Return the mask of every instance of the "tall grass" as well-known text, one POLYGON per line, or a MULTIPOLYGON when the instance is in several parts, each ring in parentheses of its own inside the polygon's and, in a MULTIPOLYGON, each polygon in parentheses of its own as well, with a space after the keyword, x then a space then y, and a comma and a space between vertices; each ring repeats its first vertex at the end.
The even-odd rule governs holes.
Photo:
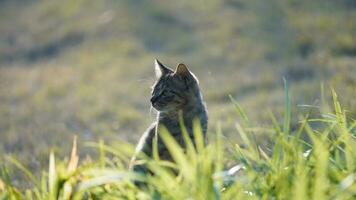
POLYGON ((237 112, 242 118, 241 123, 236 122, 236 129, 242 140, 243 145, 224 139, 220 130, 216 130, 208 145, 204 145, 202 134, 199 123, 195 123, 194 130, 196 147, 184 136, 187 147, 184 151, 164 128, 161 131, 163 141, 166 143, 175 162, 162 161, 157 158, 143 160, 154 174, 144 176, 127 171, 127 165, 133 152, 133 146, 123 143, 113 146, 107 146, 103 142, 87 144, 98 149, 100 157, 97 161, 82 161, 78 166, 78 158, 75 138, 73 145, 72 153, 68 162, 56 160, 55 155, 51 153, 49 159, 49 169, 38 178, 33 175, 14 158, 7 157, 7 167, 14 167, 23 172, 33 186, 28 189, 19 189, 12 184, 12 180, 6 167, 2 167, 0 183, 0 199, 60 199, 64 200, 71 199, 170 199, 174 200, 191 199, 205 200, 210 199, 290 199, 299 200, 312 199, 316 200, 331 199, 356 199, 356 134, 355 129, 356 123, 355 119, 348 119, 337 98, 336 92, 332 91, 333 101, 333 113, 324 113, 317 120, 306 117, 300 117, 299 128, 293 131, 290 127, 290 114, 291 106, 287 86, 285 91, 285 112, 283 125, 281 127, 272 114, 271 119, 273 131, 265 129, 263 131, 270 133, 273 146, 269 148, 260 146, 254 138, 258 136, 247 115, 236 101, 232 99, 237 112), (139 187, 135 186, 134 181, 145 182, 139 187))

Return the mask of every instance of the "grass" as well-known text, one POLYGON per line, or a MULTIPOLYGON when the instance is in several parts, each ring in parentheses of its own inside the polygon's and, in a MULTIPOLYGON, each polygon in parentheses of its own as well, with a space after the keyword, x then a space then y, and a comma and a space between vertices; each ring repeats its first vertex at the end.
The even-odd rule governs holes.
MULTIPOLYGON (((202 90, 209 109, 210 129, 216 130, 219 120, 223 135, 238 140, 234 124, 236 117, 229 101, 228 94, 235 98, 248 114, 249 119, 260 126, 269 127, 269 114, 265 108, 272 108, 279 124, 283 122, 283 90, 280 86, 283 75, 291 84, 290 90, 293 96, 291 116, 302 114, 307 109, 293 105, 302 104, 314 104, 318 99, 319 84, 322 80, 326 85, 330 85, 338 91, 340 102, 347 108, 350 116, 356 117, 355 84, 356 71, 354 67, 356 60, 355 47, 356 13, 349 1, 301 0, 222 0, 193 1, 183 0, 173 3, 163 0, 145 1, 117 0, 43 1, 14 1, 0 1, 0 120, 0 155, 12 154, 37 176, 41 175, 41 169, 47 167, 48 154, 51 149, 59 158, 69 154, 71 144, 67 142, 76 134, 79 138, 80 157, 96 155, 88 148, 83 148, 84 141, 95 141, 102 139, 107 143, 121 139, 134 144, 153 118, 149 113, 150 86, 154 81, 153 59, 157 58, 172 68, 179 62, 187 64, 200 80, 202 90)), ((291 117, 291 130, 297 126, 298 117, 291 117)), ((266 136, 258 135, 257 139, 265 141, 266 136)), ((310 116, 317 115, 319 111, 315 110, 310 116)))
MULTIPOLYGON (((223 169, 233 171, 242 167, 235 144, 240 144, 241 148, 261 154, 260 149, 268 156, 276 156, 273 152, 284 151, 285 146, 276 144, 277 139, 289 144, 284 138, 295 137, 305 117, 316 136, 336 126, 335 117, 323 103, 332 101, 333 96, 326 92, 324 99, 318 97, 320 81, 336 89, 339 95, 338 100, 346 109, 348 131, 354 134, 353 121, 356 117, 355 84, 356 78, 355 62, 356 10, 353 1, 297 0, 222 0, 192 1, 184 0, 173 2, 163 0, 145 1, 117 0, 43 1, 0 1, 0 139, 0 166, 8 166, 3 171, 1 188, 7 187, 6 191, 21 191, 21 195, 26 196, 25 189, 29 189, 33 198, 46 198, 50 151, 54 156, 57 178, 70 177, 66 184, 54 187, 72 188, 72 193, 77 193, 78 184, 95 177, 95 183, 102 182, 106 178, 96 177, 95 173, 103 176, 111 171, 125 171, 133 146, 115 141, 122 140, 134 145, 143 131, 154 118, 149 111, 150 86, 154 81, 153 59, 157 58, 173 68, 178 62, 186 63, 198 77, 209 111, 210 141, 215 141, 215 130, 219 130, 223 135, 224 156, 223 169), (77 154, 80 158, 78 174, 68 175, 67 166, 72 159, 64 157, 70 155, 72 135, 78 135, 77 154), (280 86, 282 82, 280 77, 285 77, 291 83, 288 97, 280 86), (233 110, 228 94, 238 102, 233 110), (291 98, 290 107, 283 103, 287 98, 291 98), (97 144, 87 142, 103 140, 97 144), (103 173, 101 168, 111 168, 103 173)), ((299 137, 306 142, 303 151, 307 151, 312 141, 303 127, 299 137)), ((137 189, 130 190, 134 195, 143 194, 151 195, 150 190, 142 192, 137 189)), ((344 158, 344 153, 328 155, 344 158)), ((329 133, 330 139, 335 140, 335 133, 329 133)), ((100 191, 102 187, 96 187, 94 191, 100 191)), ((115 173, 114 177, 123 176, 115 173)))
POLYGON ((97 143, 90 143, 86 145, 98 150, 100 156, 98 160, 82 159, 80 163, 77 151, 77 138, 74 139, 72 151, 69 160, 58 161, 52 151, 49 157, 49 169, 44 171, 39 179, 12 157, 7 157, 7 164, 2 167, 0 183, 0 199, 127 199, 231 199, 293 199, 297 200, 312 199, 316 200, 331 199, 356 199, 356 120, 348 118, 345 110, 341 107, 336 93, 332 90, 333 105, 328 109, 325 104, 320 107, 324 110, 333 110, 326 112, 321 111, 320 118, 312 118, 308 116, 299 116, 299 127, 293 131, 290 127, 291 108, 288 88, 286 84, 285 95, 284 122, 280 126, 272 114, 271 119, 274 129, 270 129, 254 127, 246 114, 238 103, 231 98, 238 114, 243 120, 235 123, 237 132, 241 136, 242 143, 225 138, 220 128, 215 131, 208 144, 204 147, 198 122, 194 129, 196 148, 194 148, 191 141, 185 137, 187 146, 186 152, 181 148, 165 129, 161 130, 162 138, 167 145, 175 162, 161 161, 158 157, 143 160, 155 175, 144 176, 127 171, 127 165, 133 152, 133 147, 126 143, 119 143, 114 146, 106 145, 101 141, 97 143), (28 180, 30 187, 20 189, 15 186, 7 169, 13 167, 23 172, 28 180), (259 145, 255 137, 259 135, 253 130, 258 130, 269 134, 274 144, 269 148, 259 145), (136 187, 133 181, 145 182, 145 186, 136 187))

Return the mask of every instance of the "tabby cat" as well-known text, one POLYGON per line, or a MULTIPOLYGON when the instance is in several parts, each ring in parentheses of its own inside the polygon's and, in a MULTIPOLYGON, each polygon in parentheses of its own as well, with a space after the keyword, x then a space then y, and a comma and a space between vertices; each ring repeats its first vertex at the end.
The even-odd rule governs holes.
POLYGON ((199 82, 193 73, 183 64, 179 64, 174 71, 165 66, 157 60, 155 60, 155 69, 157 81, 155 83, 153 87, 152 96, 150 100, 153 108, 155 108, 158 112, 157 119, 146 131, 141 138, 136 148, 136 153, 130 164, 131 169, 136 172, 146 173, 147 169, 145 165, 139 164, 138 155, 142 153, 152 158, 153 154, 153 142, 156 136, 159 159, 173 161, 167 149, 159 135, 160 135, 158 126, 164 126, 181 146, 184 147, 184 141, 179 122, 179 116, 182 116, 184 124, 193 143, 194 143, 193 128, 193 120, 197 118, 200 120, 204 138, 206 141, 206 135, 208 119, 206 107, 199 87, 199 82))

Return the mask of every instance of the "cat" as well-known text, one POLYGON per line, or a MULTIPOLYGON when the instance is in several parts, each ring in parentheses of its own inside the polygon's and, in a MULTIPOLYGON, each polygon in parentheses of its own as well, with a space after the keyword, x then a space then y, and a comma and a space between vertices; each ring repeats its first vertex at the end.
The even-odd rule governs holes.
POLYGON ((146 174, 145 173, 149 172, 144 164, 139 164, 138 155, 142 153, 149 157, 153 158, 153 141, 157 135, 157 146, 159 158, 162 160, 173 160, 167 148, 159 136, 159 127, 164 126, 179 144, 184 148, 184 144, 185 144, 179 122, 179 117, 182 116, 184 125, 193 144, 194 144, 193 125, 193 119, 199 119, 203 134, 204 143, 206 140, 206 135, 208 123, 208 119, 206 105, 203 99, 198 80, 192 72, 183 64, 178 64, 174 71, 164 65, 159 61, 155 59, 155 72, 157 80, 153 87, 151 100, 150 98, 152 107, 157 111, 157 120, 151 124, 151 125, 142 136, 136 148, 136 152, 131 161, 129 168, 135 172, 146 174))

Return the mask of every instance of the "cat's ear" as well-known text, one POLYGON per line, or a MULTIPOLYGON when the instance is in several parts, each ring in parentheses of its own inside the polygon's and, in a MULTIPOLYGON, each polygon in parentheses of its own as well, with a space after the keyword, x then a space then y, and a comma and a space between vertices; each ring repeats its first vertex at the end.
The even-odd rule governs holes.
POLYGON ((159 78, 163 75, 170 73, 173 73, 173 71, 167 67, 162 64, 161 62, 156 59, 155 60, 155 73, 157 78, 159 78))
POLYGON ((174 75, 181 77, 185 80, 187 80, 189 82, 194 82, 198 83, 198 80, 195 76, 188 68, 185 64, 180 63, 176 68, 175 73, 174 71, 174 75))
POLYGON ((180 63, 176 68, 175 73, 177 75, 179 75, 183 77, 187 77, 191 75, 190 71, 189 70, 185 64, 180 63))

